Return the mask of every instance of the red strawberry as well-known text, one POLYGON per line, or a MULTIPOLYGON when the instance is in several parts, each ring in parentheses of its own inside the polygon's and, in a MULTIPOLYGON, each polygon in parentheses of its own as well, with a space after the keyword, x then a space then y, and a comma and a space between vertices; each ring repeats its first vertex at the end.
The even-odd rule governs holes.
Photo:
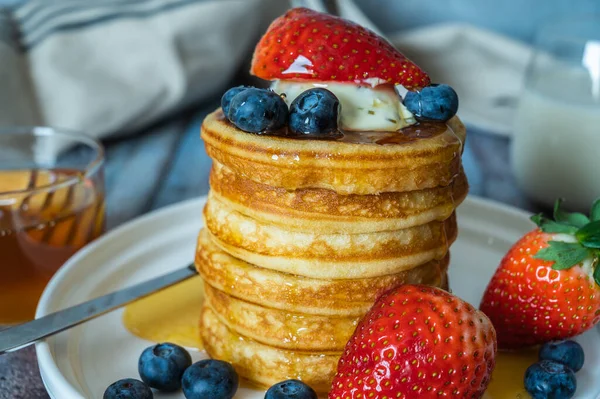
POLYGON ((373 32, 345 19, 303 8, 294 8, 273 22, 256 47, 251 67, 251 73, 266 80, 284 79, 289 80, 307 80, 332 81, 360 83, 370 79, 378 83, 400 84, 410 90, 418 89, 428 85, 431 81, 426 74, 385 40, 373 32))
POLYGON ((540 228, 528 233, 513 246, 502 260, 483 297, 480 308, 492 321, 498 334, 498 344, 501 349, 514 349, 572 337, 587 330, 600 321, 600 269, 597 265, 600 245, 600 202, 596 202, 592 212, 592 223, 583 213, 563 213, 558 200, 554 213, 555 221, 537 215, 531 218, 540 228))
POLYGON ((462 300, 440 289, 416 285, 403 285, 382 296, 359 324, 353 336, 347 344, 338 366, 328 399, 367 399, 418 398, 423 399, 447 397, 480 398, 487 386, 495 364, 496 344, 495 332, 487 317, 462 300))

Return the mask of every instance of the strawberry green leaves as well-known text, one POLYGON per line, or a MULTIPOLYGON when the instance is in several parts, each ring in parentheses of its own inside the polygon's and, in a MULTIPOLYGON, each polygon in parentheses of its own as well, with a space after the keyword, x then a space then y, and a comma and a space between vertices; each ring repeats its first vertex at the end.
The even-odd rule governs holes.
POLYGON ((578 229, 577 227, 570 225, 556 222, 552 220, 547 218, 541 214, 538 214, 531 217, 531 219, 535 224, 539 226, 542 231, 546 233, 551 233, 570 234, 572 235, 576 233, 578 229))
POLYGON ((595 265, 595 267, 593 275, 594 280, 596 283, 596 284, 600 286, 600 267, 597 266, 599 265, 595 265))
POLYGON ((590 217, 592 221, 596 221, 600 220, 600 199, 597 199, 593 204, 590 213, 590 217))
POLYGON ((556 222, 573 226, 580 228, 584 226, 590 222, 590 219, 582 213, 568 213, 561 209, 561 207, 563 200, 559 199, 555 202, 554 211, 554 218, 556 222))
POLYGON ((553 234, 566 234, 576 239, 572 242, 554 241, 548 241, 548 247, 540 250, 534 257, 541 260, 554 261, 553 270, 563 270, 575 266, 588 257, 594 257, 594 277, 600 285, 600 267, 595 267, 600 259, 600 199, 595 201, 590 212, 591 218, 581 213, 568 213, 561 208, 562 200, 558 199, 555 204, 554 211, 554 220, 548 218, 541 214, 532 216, 531 220, 538 225, 543 232, 553 234))
POLYGON ((589 223, 578 230, 575 234, 575 236, 580 243, 584 246, 590 248, 600 249, 600 220, 589 223))
POLYGON ((586 259, 590 254, 590 250, 577 243, 570 243, 558 241, 548 241, 549 246, 540 250, 534 257, 535 258, 555 262, 552 268, 556 270, 562 270, 570 268, 586 259))
POLYGON ((594 203, 591 213, 593 222, 584 214, 576 212, 572 213, 564 211, 561 207, 563 201, 559 198, 555 203, 553 215, 555 220, 546 217, 542 214, 538 214, 531 217, 531 220, 539 226, 542 231, 546 233, 565 234, 575 235, 586 247, 593 248, 600 248, 600 199, 594 203), (582 241, 583 239, 591 245, 587 245, 582 241))

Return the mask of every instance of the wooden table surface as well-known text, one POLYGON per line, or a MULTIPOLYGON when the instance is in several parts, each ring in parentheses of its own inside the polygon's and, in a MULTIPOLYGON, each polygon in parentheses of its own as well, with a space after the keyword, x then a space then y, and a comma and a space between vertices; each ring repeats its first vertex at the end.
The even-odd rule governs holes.
MULTIPOLYGON (((206 114, 218 107, 218 99, 195 106, 194 110, 179 115, 132 137, 104 142, 107 150, 106 178, 107 222, 109 230, 140 215, 167 205, 208 193, 208 175, 211 162, 206 155, 199 134, 200 123, 206 114)), ((484 197, 532 211, 539 211, 516 187, 509 165, 509 142, 507 138, 487 133, 471 127, 468 131, 468 138, 463 158, 464 165, 470 184, 470 194, 484 197)), ((31 347, 0 357, 0 399, 48 398, 39 375, 34 351, 31 347)))

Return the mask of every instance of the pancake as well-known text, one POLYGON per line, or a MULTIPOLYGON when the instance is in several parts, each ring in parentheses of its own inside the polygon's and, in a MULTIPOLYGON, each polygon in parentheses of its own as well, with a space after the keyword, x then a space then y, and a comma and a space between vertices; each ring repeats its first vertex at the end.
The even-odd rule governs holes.
POLYGON ((375 195, 340 195, 331 190, 321 189, 301 189, 292 191, 259 183, 234 173, 224 165, 214 161, 210 176, 211 195, 229 207, 264 224, 272 224, 289 230, 305 232, 318 231, 323 234, 338 233, 347 233, 351 234, 404 229, 438 220, 446 220, 464 199, 469 188, 463 169, 450 185, 417 191, 383 193, 375 195))
MULTIPOLYGON (((245 301, 234 297, 214 288, 209 284, 205 282, 205 302, 215 313, 219 320, 231 330, 261 343, 275 347, 292 350, 313 351, 342 351, 353 333, 358 323, 367 311, 355 316, 339 315, 335 316, 294 313, 284 310, 270 308, 245 301)), ((448 276, 444 273, 440 282, 445 290, 449 287, 444 284, 448 276)), ((374 301, 369 304, 370 309, 374 301)))
POLYGON ((330 388, 341 352, 314 352, 296 351, 278 348, 259 343, 249 338, 234 332, 221 322, 212 309, 206 305, 202 308, 200 332, 204 347, 210 357, 230 362, 242 378, 249 380, 260 387, 265 389, 279 382, 289 379, 297 379, 302 380, 318 392, 327 392, 330 388))
POLYGON ((449 257, 432 261, 415 268, 395 274, 372 278, 327 280, 298 276, 258 267, 236 258, 223 251, 213 243, 207 230, 203 229, 199 235, 195 262, 196 267, 206 283, 217 289, 242 300, 271 308, 284 310, 289 312, 319 315, 344 316, 355 316, 364 314, 372 305, 378 296, 389 288, 402 284, 423 284, 444 287, 443 279, 449 265, 449 257))
POLYGON ((238 299, 222 292, 205 283, 205 302, 215 313, 220 320, 224 324, 231 330, 264 344, 285 349, 309 351, 342 351, 353 333, 359 321, 364 315, 356 316, 344 316, 310 315, 265 307, 238 299))
POLYGON ((448 288, 449 247, 457 236, 455 209, 463 200, 469 190, 460 159, 465 138, 465 128, 457 117, 445 123, 423 122, 396 132, 345 132, 340 140, 312 140, 250 134, 236 128, 217 110, 205 118, 201 129, 207 153, 214 160, 210 180, 211 188, 204 212, 205 228, 199 233, 195 264, 205 283, 206 298, 201 312, 200 333, 207 353, 212 357, 231 362, 241 377, 265 388, 286 379, 301 379, 319 392, 328 392, 342 350, 358 322, 383 292, 401 284, 424 284, 448 288))
POLYGON ((445 256, 457 233, 456 219, 454 213, 446 221, 436 221, 402 230, 355 234, 328 234, 293 232, 273 225, 261 223, 228 207, 209 193, 208 201, 204 210, 205 225, 212 235, 214 243, 233 256, 259 266, 283 272, 310 277, 334 279, 365 278, 391 274, 410 269, 434 259, 439 259, 445 256))
POLYGON ((260 183, 290 190, 305 188, 320 188, 332 190, 340 194, 377 194, 383 192, 404 192, 449 185, 460 172, 460 156, 466 135, 464 126, 456 116, 446 123, 407 127, 400 132, 383 133, 363 132, 346 132, 343 140, 305 140, 246 133, 236 128, 223 117, 222 111, 218 109, 204 119, 201 129, 201 133, 208 155, 237 174, 260 183))

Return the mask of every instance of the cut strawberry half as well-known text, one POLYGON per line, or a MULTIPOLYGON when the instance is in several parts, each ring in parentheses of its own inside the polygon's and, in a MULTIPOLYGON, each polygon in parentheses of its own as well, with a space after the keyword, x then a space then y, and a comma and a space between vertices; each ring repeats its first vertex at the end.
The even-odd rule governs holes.
POLYGON ((266 80, 308 80, 349 82, 374 86, 382 84, 394 85, 399 84, 410 90, 417 90, 430 84, 429 76, 397 50, 384 39, 373 32, 345 19, 303 8, 294 8, 275 20, 256 46, 251 67, 251 74, 266 80))

